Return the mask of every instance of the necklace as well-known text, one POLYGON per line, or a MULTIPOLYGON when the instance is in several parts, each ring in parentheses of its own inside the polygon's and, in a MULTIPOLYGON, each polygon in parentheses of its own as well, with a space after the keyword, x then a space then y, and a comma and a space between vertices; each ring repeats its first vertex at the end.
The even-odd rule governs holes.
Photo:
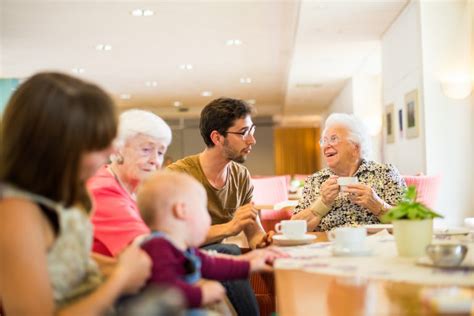
POLYGON ((136 196, 135 193, 129 191, 125 185, 117 174, 113 169, 112 165, 109 165, 109 168, 107 168, 111 174, 112 174, 119 185, 133 200, 136 200, 136 196))

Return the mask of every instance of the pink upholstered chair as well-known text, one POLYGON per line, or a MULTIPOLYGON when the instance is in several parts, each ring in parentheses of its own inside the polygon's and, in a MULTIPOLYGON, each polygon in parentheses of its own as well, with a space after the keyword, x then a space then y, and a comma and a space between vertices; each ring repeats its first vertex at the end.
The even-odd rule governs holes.
MULTIPOLYGON (((254 187, 253 196, 253 202, 257 205, 273 205, 288 200, 288 187, 287 183, 290 177, 288 176, 274 176, 270 177, 264 177, 252 178, 252 183, 254 187)), ((250 279, 251 284, 256 296, 260 311, 260 315, 265 316, 273 314, 276 310, 275 301, 275 297, 274 278, 272 274, 264 273, 252 273, 250 279)), ((286 209, 281 210, 267 209, 262 209, 260 212, 262 225, 265 231, 274 230, 274 225, 282 220, 291 218, 292 212, 286 209)))
POLYGON ((293 177, 293 179, 301 181, 305 181, 306 180, 308 176, 311 176, 308 174, 294 174, 293 177))
MULTIPOLYGON (((254 178, 251 180, 254 187, 253 196, 253 202, 257 205, 273 205, 288 200, 288 195, 287 176, 272 176, 274 177, 254 178)), ((276 210, 268 208, 270 209, 262 209, 260 214, 263 227, 267 232, 274 229, 274 225, 282 220, 291 218, 292 212, 286 209, 280 210, 276 210)))
POLYGON ((417 194, 417 200, 423 203, 430 208, 434 208, 436 205, 437 198, 440 181, 440 176, 427 176, 421 175, 423 176, 403 176, 406 182, 407 186, 412 185, 416 186, 417 194))

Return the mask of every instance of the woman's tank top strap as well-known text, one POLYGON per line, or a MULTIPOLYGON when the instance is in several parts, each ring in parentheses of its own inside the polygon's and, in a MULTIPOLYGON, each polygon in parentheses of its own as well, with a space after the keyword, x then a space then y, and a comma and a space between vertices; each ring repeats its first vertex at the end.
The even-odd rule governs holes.
POLYGON ((3 183, 0 186, 0 198, 8 198, 6 197, 18 198, 28 200, 43 205, 48 208, 57 212, 60 212, 62 205, 47 198, 40 195, 22 190, 12 185, 3 183))

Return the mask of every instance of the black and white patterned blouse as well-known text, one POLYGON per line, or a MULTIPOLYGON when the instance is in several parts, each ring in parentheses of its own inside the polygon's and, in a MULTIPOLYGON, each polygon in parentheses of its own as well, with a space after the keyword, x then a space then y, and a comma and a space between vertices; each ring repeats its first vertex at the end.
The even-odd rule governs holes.
MULTIPOLYGON (((401 176, 399 172, 393 165, 387 164, 383 164, 372 161, 368 161, 363 159, 357 171, 353 176, 358 178, 359 183, 363 183, 372 187, 380 198, 390 205, 396 205, 400 200, 406 187, 405 181, 401 176)), ((367 209, 351 202, 345 192, 340 192, 329 212, 322 219, 315 231, 327 231, 340 226, 345 226, 369 224, 375 224, 380 223, 379 218, 367 209)), ((306 178, 302 196, 293 214, 295 214, 309 207, 320 195, 320 190, 321 184, 327 180, 332 175, 336 175, 328 167, 306 178)))

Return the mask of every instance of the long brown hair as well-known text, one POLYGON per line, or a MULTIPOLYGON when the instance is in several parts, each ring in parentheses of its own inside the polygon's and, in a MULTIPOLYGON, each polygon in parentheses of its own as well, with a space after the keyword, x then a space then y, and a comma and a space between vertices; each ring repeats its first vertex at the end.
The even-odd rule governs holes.
POLYGON ((95 85, 64 74, 56 73, 40 73, 33 76, 23 83, 12 96, 5 109, 1 126, 0 159, 0 181, 9 183, 27 191, 41 195, 68 206, 79 204, 88 210, 91 204, 83 182, 79 177, 81 158, 86 152, 107 148, 116 136, 117 124, 117 114, 112 100, 102 89, 95 85))

